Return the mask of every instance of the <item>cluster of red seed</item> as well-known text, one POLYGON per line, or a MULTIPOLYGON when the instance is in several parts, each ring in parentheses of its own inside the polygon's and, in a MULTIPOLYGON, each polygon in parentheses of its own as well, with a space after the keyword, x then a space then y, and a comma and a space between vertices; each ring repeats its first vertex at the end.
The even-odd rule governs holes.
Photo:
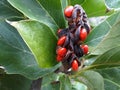
POLYGON ((72 70, 78 70, 78 68, 81 64, 81 62, 80 58, 84 55, 88 54, 88 46, 83 43, 87 37, 88 33, 89 35, 90 30, 90 26, 88 22, 86 13, 85 12, 81 6, 80 5, 77 5, 73 6, 69 6, 65 8, 64 13, 65 16, 67 21, 68 21, 68 26, 70 27, 63 29, 59 29, 58 31, 58 35, 59 39, 57 43, 57 47, 56 51, 57 55, 57 61, 62 61, 62 63, 65 69, 67 70, 72 67, 72 70))

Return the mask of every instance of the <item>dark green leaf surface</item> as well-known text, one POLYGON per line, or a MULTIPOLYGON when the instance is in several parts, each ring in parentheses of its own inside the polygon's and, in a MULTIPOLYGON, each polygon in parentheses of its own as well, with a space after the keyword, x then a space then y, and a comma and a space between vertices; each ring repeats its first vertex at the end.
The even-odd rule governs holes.
POLYGON ((20 22, 13 22, 12 25, 17 28, 18 32, 20 33, 24 40, 27 44, 29 48, 30 48, 34 55, 40 67, 50 67, 55 65, 56 63, 56 42, 57 40, 53 34, 47 26, 38 22, 34 21, 22 21, 20 22))
POLYGON ((68 76, 64 75, 60 77, 60 90, 72 90, 72 85, 70 81, 70 78, 68 76))
MULTIPOLYGON (((58 12, 57 14, 56 13, 53 14, 52 12, 50 13, 51 10, 51 7, 46 7, 45 9, 44 6, 41 5, 45 5, 46 6, 44 3, 46 1, 43 0, 43 3, 41 4, 38 1, 35 0, 8 0, 10 4, 12 5, 24 14, 29 18, 33 20, 39 21, 40 23, 42 23, 46 25, 52 30, 53 34, 56 36, 56 31, 58 29, 59 26, 58 23, 61 24, 61 23, 64 23, 63 15, 61 14, 61 18, 60 19, 63 20, 63 21, 61 21, 58 19, 57 24, 55 20, 57 20, 57 19, 54 19, 52 16, 55 16, 54 14, 56 14, 56 16, 59 16, 58 12), (49 10, 48 12, 47 10, 49 10), (58 22, 59 20, 60 22, 58 22), (61 22, 61 23, 60 23, 61 22)), ((56 11, 56 8, 52 9, 54 11, 55 10, 56 11)), ((60 10, 58 11, 60 13, 59 11, 61 11, 61 9, 58 7, 60 10)), ((58 4, 60 4, 60 0, 58 4)), ((60 5, 58 5, 59 7, 60 5)), ((49 4, 49 3, 46 3, 49 4)), ((50 5, 47 5, 50 6, 50 5)), ((52 4, 51 4, 52 5, 52 4)), ((56 5, 57 6, 57 5, 56 5)), ((64 26, 64 25, 63 26, 64 26)))
POLYGON ((115 8, 116 9, 120 8, 120 0, 105 0, 106 5, 110 8, 115 8))
POLYGON ((54 83, 52 84, 46 84, 46 86, 42 87, 41 90, 60 90, 60 83, 54 83))
POLYGON ((28 78, 32 79, 36 79, 40 77, 50 73, 57 69, 59 66, 59 64, 56 66, 52 68, 47 69, 43 69, 39 67, 33 55, 30 51, 26 45, 23 41, 15 28, 12 27, 8 24, 4 22, 0 22, 0 47, 3 47, 0 50, 0 65, 4 68, 6 73, 9 74, 20 74, 28 78))
POLYGON ((104 68, 115 67, 120 66, 120 54, 119 56, 120 52, 120 46, 113 48, 104 53, 98 57, 94 63, 89 67, 93 68, 104 68))
POLYGON ((119 40, 120 36, 120 24, 119 26, 120 22, 120 14, 118 14, 119 16, 117 18, 117 22, 112 26, 111 27, 110 31, 109 32, 99 44, 96 48, 95 46, 95 49, 92 50, 91 54, 97 55, 102 54, 107 51, 110 50, 110 49, 120 45, 120 38, 119 40))
POLYGON ((118 13, 120 12, 116 13, 107 18, 107 19, 92 30, 92 31, 87 38, 88 39, 84 42, 90 46, 88 47, 92 47, 90 48, 91 50, 90 51, 96 47, 102 40, 103 39, 105 38, 106 34, 108 34, 109 33, 111 28, 112 28, 114 24, 120 20, 120 13, 118 13))
POLYGON ((70 5, 81 4, 86 0, 65 0, 68 1, 69 6, 70 5))
POLYGON ((31 85, 32 81, 22 76, 18 75, 8 75, 2 74, 4 75, 0 75, 0 90, 30 90, 31 85))
POLYGON ((52 74, 47 75, 43 77, 42 81, 42 85, 41 90, 59 90, 60 88, 60 82, 58 80, 57 82, 59 75, 57 74, 52 73, 52 74))
POLYGON ((96 70, 103 76, 104 80, 105 84, 104 82, 105 90, 120 90, 120 68, 112 68, 110 69, 109 67, 108 69, 104 69, 96 70))
POLYGON ((82 5, 82 6, 85 10, 88 16, 89 17, 93 17, 97 16, 106 15, 107 13, 107 8, 105 4, 104 0, 85 0, 83 4, 82 5))
POLYGON ((75 78, 76 79, 81 82, 85 84, 88 88, 88 90, 104 90, 104 84, 103 77, 98 73, 94 71, 85 71, 81 73, 78 73, 75 78))
POLYGON ((72 81, 72 90, 80 90, 78 89, 83 90, 87 90, 87 87, 83 84, 79 82, 75 81, 72 81))
MULTIPOLYGON (((114 48, 114 46, 115 46, 119 43, 118 42, 117 40, 116 43, 116 45, 115 45, 108 44, 111 43, 115 44, 115 43, 112 42, 115 42, 115 39, 111 39, 111 41, 107 42, 103 40, 108 36, 109 33, 110 35, 111 29, 112 28, 116 26, 114 26, 118 21, 119 23, 120 17, 120 13, 118 12, 114 14, 109 17, 103 22, 93 29, 91 33, 89 35, 86 41, 85 42, 89 47, 90 51, 89 49, 90 53, 88 57, 86 57, 88 61, 87 60, 86 65, 89 65, 95 61, 97 57, 96 56, 100 55, 108 50, 112 48, 114 48), (100 46, 101 48, 100 47, 99 52, 95 53, 95 49, 99 47, 100 46), (98 45, 101 43, 99 42, 104 42, 102 41, 106 42, 106 46, 105 44, 102 44, 102 46, 98 45), (110 47, 107 46, 111 45, 110 47)), ((116 39, 118 39, 117 36, 116 39)), ((115 34, 114 30, 113 31, 115 34)), ((111 34, 113 34, 112 32, 111 34)))
POLYGON ((43 10, 47 10, 45 11, 48 12, 50 14, 51 18, 53 18, 57 24, 60 28, 65 28, 65 24, 64 11, 63 13, 64 8, 68 5, 67 4, 66 0, 64 0, 64 2, 63 4, 63 0, 55 0, 57 1, 53 0, 38 0, 38 1, 40 5, 41 6, 45 9, 43 10))
POLYGON ((23 15, 9 4, 7 1, 8 0, 0 0, 0 20, 3 19, 3 20, 6 19, 15 17, 22 18, 23 18, 23 15))

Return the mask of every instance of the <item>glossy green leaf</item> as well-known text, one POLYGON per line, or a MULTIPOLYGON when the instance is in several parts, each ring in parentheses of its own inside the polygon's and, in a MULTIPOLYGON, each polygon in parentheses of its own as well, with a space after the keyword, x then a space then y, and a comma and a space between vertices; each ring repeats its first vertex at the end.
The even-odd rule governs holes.
POLYGON ((120 0, 105 0, 106 5, 110 8, 115 8, 116 9, 120 8, 120 0))
POLYGON ((2 66, 6 73, 9 74, 19 74, 31 79, 36 79, 52 72, 58 68, 59 66, 59 64, 52 68, 44 69, 39 67, 33 55, 28 48, 24 42, 21 38, 16 29, 11 26, 8 24, 4 22, 0 22, 0 47, 3 47, 0 50, 0 66, 2 66))
MULTIPOLYGON (((88 17, 92 17, 106 15, 108 13, 107 10, 107 8, 105 4, 104 0, 85 0, 83 4, 82 5, 82 6, 85 10, 88 16, 88 17)), ((112 11, 111 10, 111 12, 112 12, 112 11)))
POLYGON ((59 80, 60 80, 60 90, 72 90, 72 85, 70 81, 70 78, 66 75, 62 75, 64 76, 61 76, 59 80))
POLYGON ((87 87, 83 84, 79 82, 75 81, 72 81, 72 90, 80 90, 78 89, 83 90, 87 90, 87 87))
POLYGON ((41 90, 60 90, 60 83, 58 82, 56 83, 49 84, 44 87, 41 88, 41 90))
POLYGON ((86 57, 85 58, 84 64, 87 66, 91 65, 98 57, 98 55, 89 55, 86 57))
POLYGON ((32 81, 22 76, 18 75, 8 75, 2 74, 4 75, 0 75, 0 90, 30 90, 31 85, 32 81))
POLYGON ((43 77, 42 81, 42 85, 41 90, 59 90, 60 88, 60 82, 58 81, 59 75, 54 73, 47 75, 43 77))
POLYGON ((56 42, 57 40, 50 29, 45 25, 35 21, 22 21, 20 22, 16 22, 10 23, 15 27, 16 27, 18 31, 21 35, 24 40, 27 44, 29 48, 30 48, 34 55, 40 67, 50 67, 55 65, 56 63, 56 42))
POLYGON ((103 68, 115 67, 119 67, 120 65, 120 54, 119 56, 120 50, 120 46, 116 47, 111 49, 99 56, 93 64, 88 67, 98 69, 103 68))
POLYGON ((78 71, 77 75, 75 75, 74 79, 75 79, 81 82, 87 86, 88 90, 104 90, 104 84, 103 77, 98 73, 94 71, 88 71, 90 70, 82 72, 79 73, 78 71))
POLYGON ((112 68, 110 69, 109 67, 108 69, 104 69, 96 70, 103 76, 104 80, 105 84, 104 82, 105 90, 120 90, 120 68, 112 68))
POLYGON ((67 2, 64 0, 64 2, 63 4, 63 0, 55 0, 57 1, 53 0, 38 0, 38 1, 41 7, 42 6, 46 11, 47 12, 50 14, 51 18, 55 19, 54 20, 60 28, 65 28, 65 23, 64 12, 63 12, 65 7, 67 6, 67 2))
POLYGON ((100 24, 94 28, 88 36, 86 41, 85 42, 88 46, 89 44, 89 46, 91 50, 90 50, 92 53, 92 49, 96 48, 97 45, 105 38, 106 34, 107 34, 111 31, 110 30, 114 25, 116 23, 120 20, 120 13, 118 13, 120 12, 116 13, 107 18, 107 19, 100 24))
POLYGON ((117 18, 117 22, 112 26, 111 27, 111 28, 108 34, 106 34, 106 35, 103 39, 99 44, 98 46, 94 48, 91 52, 91 54, 97 55, 102 54, 107 51, 110 50, 110 49, 120 45, 120 38, 119 40, 120 36, 120 24, 119 26, 120 22, 120 14, 118 14, 119 16, 117 18))
POLYGON ((14 17, 23 18, 23 15, 9 4, 7 1, 8 0, 0 0, 0 20, 3 19, 1 20, 12 18, 14 17))
POLYGON ((50 28, 55 36, 56 36, 56 31, 58 28, 59 27, 63 27, 65 26, 61 24, 65 24, 64 17, 63 19, 62 9, 63 7, 61 6, 62 2, 60 0, 54 1, 53 2, 52 1, 49 0, 50 3, 49 3, 45 0, 38 0, 40 1, 36 0, 38 1, 34 0, 8 0, 10 4, 16 8, 24 14, 29 18, 33 20, 39 21, 39 22, 44 24, 50 28), (55 6, 56 7, 52 6, 51 1, 53 3, 55 6), (55 18, 58 17, 60 18, 55 18), (57 8, 59 9, 56 9, 57 8), (53 12, 54 11, 56 12, 53 12))
POLYGON ((70 5, 81 4, 86 0, 65 0, 68 1, 69 6, 70 5))

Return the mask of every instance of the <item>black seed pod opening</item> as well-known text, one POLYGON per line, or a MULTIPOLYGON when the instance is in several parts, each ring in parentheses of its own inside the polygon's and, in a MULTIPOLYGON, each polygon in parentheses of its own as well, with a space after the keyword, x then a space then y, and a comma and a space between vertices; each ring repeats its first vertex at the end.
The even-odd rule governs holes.
POLYGON ((65 71, 71 68, 71 62, 72 64, 73 60, 77 60, 79 65, 80 66, 82 62, 79 60, 84 54, 83 49, 79 46, 84 43, 81 39, 80 41, 80 35, 82 34, 81 31, 82 27, 83 29, 84 27, 89 35, 90 30, 90 26, 88 22, 87 16, 85 12, 81 6, 77 4, 78 5, 76 5, 73 7, 72 16, 68 18, 66 17, 65 17, 68 22, 68 28, 62 29, 58 35, 59 38, 63 36, 66 36, 66 39, 63 45, 59 47, 58 45, 56 49, 62 48, 66 48, 67 49, 67 53, 66 54, 63 58, 62 63, 65 69, 65 71))

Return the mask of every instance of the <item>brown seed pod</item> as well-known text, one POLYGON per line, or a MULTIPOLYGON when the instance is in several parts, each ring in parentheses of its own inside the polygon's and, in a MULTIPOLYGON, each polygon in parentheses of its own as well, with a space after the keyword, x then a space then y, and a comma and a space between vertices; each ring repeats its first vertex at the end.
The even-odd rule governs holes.
POLYGON ((81 65, 81 60, 79 60, 82 56, 86 54, 85 51, 86 50, 87 52, 87 49, 82 49, 84 48, 80 47, 84 42, 84 41, 89 33, 91 29, 88 21, 87 16, 85 12, 81 6, 77 4, 78 5, 72 6, 69 7, 74 7, 72 9, 68 7, 67 9, 65 9, 65 17, 68 22, 68 28, 63 29, 59 31, 58 36, 59 38, 57 44, 58 45, 56 49, 57 57, 57 61, 61 61, 64 67, 65 72, 66 71, 72 67, 74 71, 75 70, 76 70, 79 68, 77 67, 81 65), (71 63, 75 62, 74 63, 74 64, 71 63), (68 12, 67 10, 68 9, 68 12))

